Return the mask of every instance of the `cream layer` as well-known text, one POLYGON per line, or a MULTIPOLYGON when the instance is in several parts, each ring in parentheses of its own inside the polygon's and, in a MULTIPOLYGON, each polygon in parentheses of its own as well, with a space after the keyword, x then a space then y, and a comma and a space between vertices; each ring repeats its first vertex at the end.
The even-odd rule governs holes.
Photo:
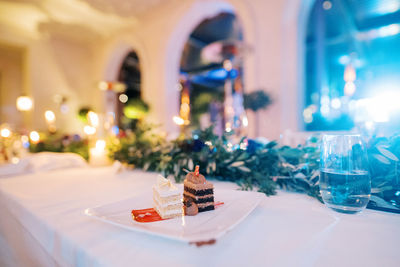
POLYGON ((182 203, 174 204, 170 204, 166 206, 161 206, 159 202, 155 199, 153 199, 155 204, 154 207, 161 216, 173 214, 178 213, 182 213, 182 209, 183 205, 182 203))
POLYGON ((207 202, 205 203, 197 204, 198 208, 203 208, 209 206, 214 206, 214 202, 207 202))
POLYGON ((173 210, 164 211, 160 209, 156 206, 154 208, 159 215, 164 219, 167 218, 171 218, 181 216, 183 215, 183 210, 182 208, 178 210, 177 209, 173 210))
POLYGON ((153 200, 155 204, 155 205, 159 206, 159 207, 164 209, 171 206, 181 206, 179 207, 183 206, 183 204, 182 200, 171 202, 163 202, 153 196, 153 200))
POLYGON ((153 198, 156 199, 159 204, 164 207, 165 206, 177 204, 182 203, 182 195, 180 194, 167 197, 164 197, 160 196, 156 190, 153 190, 153 198))

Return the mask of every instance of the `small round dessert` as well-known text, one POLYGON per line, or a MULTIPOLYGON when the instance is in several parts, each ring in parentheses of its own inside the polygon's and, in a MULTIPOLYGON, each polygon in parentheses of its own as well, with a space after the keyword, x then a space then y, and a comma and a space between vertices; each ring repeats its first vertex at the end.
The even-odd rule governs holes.
POLYGON ((192 216, 194 216, 198 214, 198 207, 194 202, 193 200, 189 199, 185 202, 184 209, 184 211, 185 215, 192 216))

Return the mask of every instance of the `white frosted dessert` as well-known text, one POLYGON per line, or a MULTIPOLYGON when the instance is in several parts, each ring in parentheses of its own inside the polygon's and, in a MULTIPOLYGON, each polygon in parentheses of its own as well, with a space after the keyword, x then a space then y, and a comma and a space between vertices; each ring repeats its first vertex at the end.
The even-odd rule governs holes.
POLYGON ((177 187, 172 184, 169 180, 160 175, 158 175, 156 184, 153 187, 153 194, 154 208, 160 216, 164 219, 177 217, 183 215, 183 209, 182 196, 177 187))

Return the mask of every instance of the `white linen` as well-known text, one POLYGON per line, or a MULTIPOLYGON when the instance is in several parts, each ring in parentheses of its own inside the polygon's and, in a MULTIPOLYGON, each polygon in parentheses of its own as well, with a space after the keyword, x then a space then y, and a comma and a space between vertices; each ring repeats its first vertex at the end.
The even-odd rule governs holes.
POLYGON ((0 166, 0 177, 7 177, 24 174, 25 173, 32 173, 49 171, 68 168, 81 167, 85 167, 87 164, 85 160, 81 156, 74 153, 66 153, 44 152, 36 153, 23 158, 16 164, 8 164, 4 166, 0 166))
MULTIPOLYGON (((151 194, 151 187, 156 181, 157 174, 137 171, 127 171, 117 174, 112 167, 105 168, 77 168, 19 176, 12 179, 0 179, 0 266, 267 266, 397 266, 400 261, 398 250, 398 243, 400 236, 400 215, 368 210, 358 215, 349 215, 336 213, 326 208, 316 200, 304 195, 281 192, 276 196, 266 197, 261 203, 243 222, 212 245, 200 247, 124 229, 95 220, 83 214, 84 209, 125 199, 147 191, 151 194)), ((219 189, 236 188, 236 184, 215 182, 215 192, 219 189)))

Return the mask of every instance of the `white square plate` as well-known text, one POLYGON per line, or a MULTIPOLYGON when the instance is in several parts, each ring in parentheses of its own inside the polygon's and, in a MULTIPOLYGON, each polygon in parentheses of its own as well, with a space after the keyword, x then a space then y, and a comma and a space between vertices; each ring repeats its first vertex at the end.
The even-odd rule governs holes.
POLYGON ((142 209, 153 207, 152 194, 151 190, 145 194, 121 201, 92 208, 85 209, 85 214, 102 221, 134 231, 143 232, 185 242, 192 242, 209 241, 213 239, 217 239, 233 228, 249 215, 250 212, 258 205, 260 201, 265 195, 261 193, 244 191, 230 190, 215 190, 215 202, 221 201, 225 203, 214 210, 200 213, 195 216, 184 216, 177 218, 155 222, 147 223, 140 223, 133 220, 131 213, 132 209, 142 209))

